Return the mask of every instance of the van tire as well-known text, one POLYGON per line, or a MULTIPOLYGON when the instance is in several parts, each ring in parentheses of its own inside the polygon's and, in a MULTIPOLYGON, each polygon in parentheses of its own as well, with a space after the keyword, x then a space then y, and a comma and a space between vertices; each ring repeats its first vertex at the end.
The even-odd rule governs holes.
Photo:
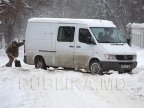
POLYGON ((127 70, 126 73, 131 74, 132 74, 132 70, 127 70))
POLYGON ((47 67, 43 58, 41 57, 37 57, 35 61, 35 68, 38 69, 42 69, 47 70, 47 67))
POLYGON ((100 62, 96 61, 94 61, 90 63, 90 68, 89 66, 90 72, 93 76, 94 75, 96 74, 103 75, 103 71, 101 67, 100 62))
POLYGON ((123 71, 118 71, 119 74, 123 74, 125 72, 123 71))

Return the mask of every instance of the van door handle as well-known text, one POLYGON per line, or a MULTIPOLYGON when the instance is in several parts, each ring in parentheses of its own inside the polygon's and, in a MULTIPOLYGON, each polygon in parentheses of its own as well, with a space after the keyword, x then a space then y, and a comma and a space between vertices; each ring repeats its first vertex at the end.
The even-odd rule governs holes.
POLYGON ((81 48, 81 46, 76 46, 76 48, 81 48))
POLYGON ((70 46, 68 47, 73 48, 75 46, 70 46))

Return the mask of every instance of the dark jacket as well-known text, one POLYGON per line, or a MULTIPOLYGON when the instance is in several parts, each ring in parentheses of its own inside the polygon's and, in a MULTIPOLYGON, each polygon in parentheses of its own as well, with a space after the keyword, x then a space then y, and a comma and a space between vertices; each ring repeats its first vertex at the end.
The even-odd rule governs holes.
POLYGON ((17 43, 15 48, 14 46, 13 48, 12 44, 8 47, 6 51, 7 55, 8 55, 12 54, 14 58, 15 57, 18 57, 19 53, 19 47, 25 44, 23 43, 25 42, 19 42, 21 43, 17 43))

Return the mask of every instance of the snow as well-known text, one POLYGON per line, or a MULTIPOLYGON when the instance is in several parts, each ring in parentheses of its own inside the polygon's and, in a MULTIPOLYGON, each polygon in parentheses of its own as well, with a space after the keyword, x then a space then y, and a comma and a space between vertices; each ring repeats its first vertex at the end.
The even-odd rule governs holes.
MULTIPOLYGON (((4 2, 9 3, 9 0, 3 0, 4 2)), ((0 3, 2 3, 2 0, 0 0, 0 3)))
POLYGON ((132 28, 139 28, 143 29, 144 27, 144 23, 133 23, 128 25, 132 28))
MULTIPOLYGON (((13 66, 12 68, 0 67, 0 108, 137 108, 144 108, 144 53, 144 49, 134 48, 137 53, 138 67, 132 71, 135 73, 131 75, 127 74, 118 74, 117 72, 111 71, 113 73, 109 75, 106 74, 102 76, 98 75, 92 75, 88 73, 84 73, 79 71, 67 70, 60 69, 58 70, 50 69, 48 70, 34 69, 34 67, 23 63, 23 48, 20 48, 20 57, 18 58, 22 63, 22 68, 17 68, 13 66)), ((2 66, 9 60, 6 56, 5 52, 2 48, 0 51, 0 66, 2 66)))
POLYGON ((9 0, 4 0, 5 2, 9 2, 9 0))

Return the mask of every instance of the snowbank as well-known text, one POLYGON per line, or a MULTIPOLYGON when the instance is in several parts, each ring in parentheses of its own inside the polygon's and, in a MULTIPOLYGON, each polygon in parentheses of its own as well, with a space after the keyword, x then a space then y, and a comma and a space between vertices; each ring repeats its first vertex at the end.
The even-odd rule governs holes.
MULTIPOLYGON (((138 67, 133 70, 134 75, 125 74, 121 74, 121 75, 116 72, 111 71, 114 74, 101 76, 97 75, 92 75, 87 73, 83 73, 78 71, 66 70, 57 70, 53 71, 49 70, 34 69, 34 66, 27 65, 22 62, 22 68, 9 68, 3 67, 5 68, 0 68, 0 108, 137 108, 144 108, 144 53, 144 49, 136 49, 138 56, 138 67)), ((0 50, 0 66, 4 65, 8 60, 4 50, 0 50)), ((20 55, 19 59, 22 61, 23 60, 23 48, 20 49, 20 55)))

